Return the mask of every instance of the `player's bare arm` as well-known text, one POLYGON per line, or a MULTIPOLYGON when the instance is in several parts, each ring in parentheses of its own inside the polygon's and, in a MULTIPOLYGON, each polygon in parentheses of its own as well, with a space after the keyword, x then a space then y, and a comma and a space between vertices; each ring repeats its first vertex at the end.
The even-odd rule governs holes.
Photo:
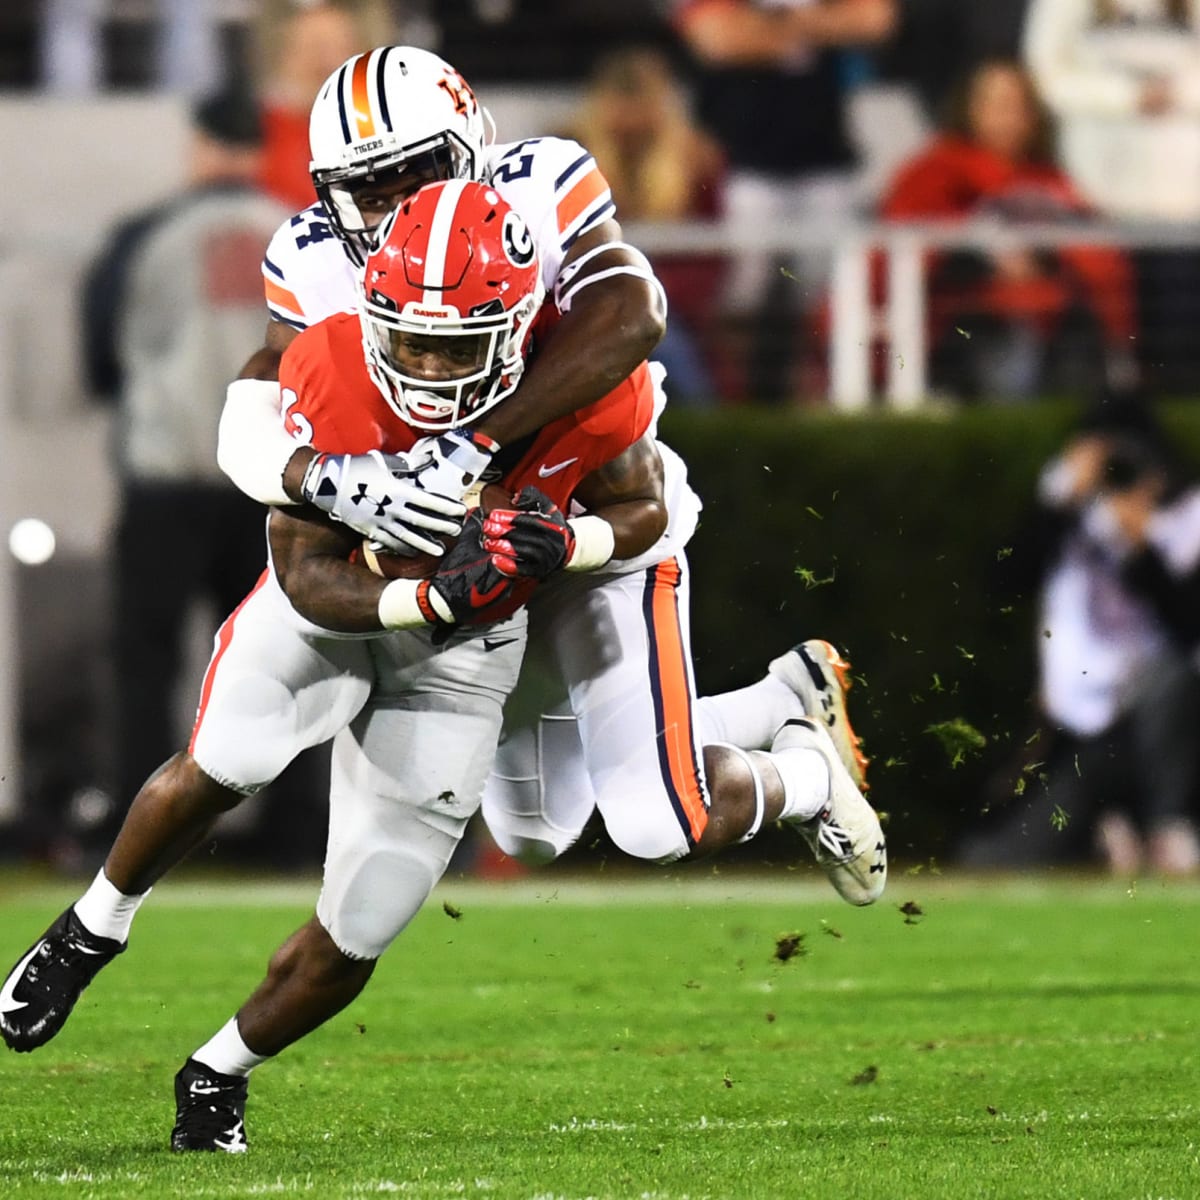
POLYGON ((555 298, 565 313, 527 370, 517 390, 501 405, 489 412, 472 428, 503 445, 529 434, 556 419, 580 409, 606 395, 647 358, 664 334, 666 314, 663 294, 645 257, 622 240, 620 224, 610 218, 577 240, 564 260, 555 298))
POLYGON ((621 559, 633 558, 649 549, 666 531, 668 515, 663 488, 663 464, 654 440, 647 434, 617 458, 587 476, 575 491, 574 498, 588 510, 588 515, 603 519, 613 528, 613 557, 621 559))
POLYGON ((268 535, 276 577, 295 610, 307 619, 331 631, 347 633, 381 633, 384 628, 379 615, 379 601, 387 582, 350 558, 362 537, 349 528, 331 523, 322 515, 308 508, 286 509, 272 509, 268 524, 268 535))
POLYGON ((663 466, 655 442, 647 435, 612 460, 583 478, 571 497, 588 511, 569 520, 536 489, 526 488, 516 498, 515 508, 490 512, 483 523, 483 548, 492 555, 498 570, 506 576, 544 580, 559 571, 580 572, 596 570, 614 559, 632 559, 650 549, 664 533, 669 519, 663 489, 663 466))

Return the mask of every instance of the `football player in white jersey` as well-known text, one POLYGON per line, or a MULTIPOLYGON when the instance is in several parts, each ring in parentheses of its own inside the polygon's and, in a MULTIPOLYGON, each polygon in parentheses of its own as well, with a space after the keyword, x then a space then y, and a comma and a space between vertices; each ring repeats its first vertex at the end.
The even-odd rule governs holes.
MULTIPOLYGON (((512 449, 540 425, 598 399, 642 361, 661 324, 659 290, 643 257, 620 241, 607 187, 590 156, 574 143, 545 138, 485 152, 480 111, 460 76, 434 55, 392 46, 351 60, 332 76, 313 108, 314 177, 324 202, 287 222, 273 242, 264 266, 273 318, 264 348, 230 394, 221 460, 236 482, 265 501, 284 505, 305 496, 335 519, 392 549, 437 549, 428 536, 459 529, 462 489, 485 471, 502 443, 512 449), (486 152, 495 189, 524 217, 542 260, 542 278, 563 315, 516 391, 472 426, 443 432, 426 456, 319 455, 307 443, 302 414, 292 414, 290 433, 279 420, 278 357, 303 324, 354 306, 355 262, 370 243, 368 229, 410 189, 441 175, 477 174, 486 152), (395 137, 391 113, 403 111, 409 124, 395 137)), ((541 637, 552 646, 572 703, 535 729, 515 731, 505 741, 484 809, 503 847, 526 857, 547 858, 572 843, 595 804, 618 845, 641 857, 667 861, 729 841, 731 831, 709 826, 702 744, 740 759, 759 801, 751 835, 763 820, 762 780, 744 751, 766 748, 785 721, 810 713, 826 724, 857 783, 862 763, 845 715, 840 658, 826 643, 809 642, 774 661, 766 678, 732 696, 695 701, 690 672, 686 565, 613 563, 586 595, 545 606, 541 637), (612 696, 624 705, 621 722, 610 722, 612 696)), ((296 753, 333 735, 350 717, 354 704, 337 690, 354 672, 345 647, 308 659, 293 679, 266 668, 237 693, 271 701, 286 718, 287 738, 201 737, 157 772, 138 794, 101 872, 52 942, 62 953, 61 989, 34 1030, 22 1016, 0 1013, 0 1032, 13 1047, 31 1050, 54 1036, 97 969, 123 949, 133 915, 152 884, 206 835, 217 816, 272 779, 296 753), (71 949, 91 934, 103 951, 71 949)), ((855 904, 874 901, 886 877, 881 854, 822 843, 813 848, 838 888, 855 904), (869 886, 853 883, 844 868, 867 853, 871 859, 869 886)), ((680 459, 661 446, 673 544, 682 551, 699 511, 680 459)), ((11 971, 3 990, 10 993, 22 980, 28 956, 11 971)), ((596 543, 586 549, 600 568, 614 548, 596 543)))

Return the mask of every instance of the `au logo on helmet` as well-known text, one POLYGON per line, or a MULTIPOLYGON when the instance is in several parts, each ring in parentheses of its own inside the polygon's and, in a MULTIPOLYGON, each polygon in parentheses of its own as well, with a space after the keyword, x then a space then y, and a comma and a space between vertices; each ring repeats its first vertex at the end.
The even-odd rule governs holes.
POLYGON ((473 92, 460 73, 451 70, 437 82, 439 87, 445 90, 453 102, 455 111, 461 114, 478 105, 473 92))

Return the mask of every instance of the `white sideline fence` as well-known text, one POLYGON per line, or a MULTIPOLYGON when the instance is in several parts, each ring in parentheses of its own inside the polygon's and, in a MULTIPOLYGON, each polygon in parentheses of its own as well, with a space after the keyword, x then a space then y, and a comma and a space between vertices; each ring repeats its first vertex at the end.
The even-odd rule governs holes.
POLYGON ((1084 222, 1009 225, 990 221, 910 223, 849 222, 826 227, 800 226, 736 228, 724 223, 628 223, 626 237, 650 255, 768 253, 776 256, 826 251, 831 257, 829 292, 831 334, 829 346, 829 403, 842 411, 861 411, 877 401, 898 411, 919 408, 928 397, 925 257, 932 251, 1055 250, 1069 247, 1102 246, 1134 250, 1200 250, 1200 224, 1084 222), (871 359, 877 340, 889 346, 889 360, 882 396, 873 395, 871 359), (871 293, 871 260, 878 253, 886 263, 887 297, 877 312, 871 293))

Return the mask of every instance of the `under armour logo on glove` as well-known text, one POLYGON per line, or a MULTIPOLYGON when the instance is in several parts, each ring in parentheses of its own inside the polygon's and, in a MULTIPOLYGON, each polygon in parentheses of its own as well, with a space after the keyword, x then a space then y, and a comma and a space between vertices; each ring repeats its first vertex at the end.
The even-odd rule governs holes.
POLYGON ((351 503, 358 505, 362 503, 369 503, 375 505, 375 517, 384 516, 392 503, 392 498, 387 495, 377 498, 368 494, 368 486, 361 482, 358 486, 358 493, 351 497, 351 503))
POLYGON ((303 497, 317 508, 391 552, 402 554, 417 552, 441 556, 445 549, 438 535, 454 537, 460 533, 466 508, 458 499, 425 492, 414 484, 412 460, 374 450, 362 455, 316 454, 306 471, 301 487, 303 497))

